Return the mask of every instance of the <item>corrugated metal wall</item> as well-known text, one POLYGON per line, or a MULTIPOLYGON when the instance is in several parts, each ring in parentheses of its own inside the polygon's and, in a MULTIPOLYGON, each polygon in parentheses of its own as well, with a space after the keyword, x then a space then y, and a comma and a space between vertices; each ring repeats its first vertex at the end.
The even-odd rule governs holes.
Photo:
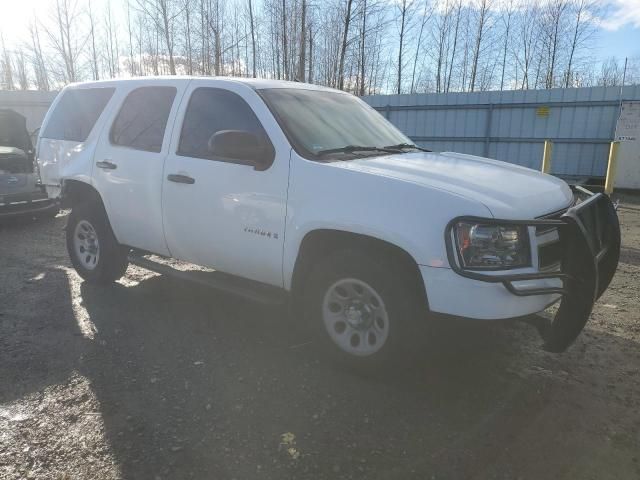
POLYGON ((362 99, 380 112, 419 145, 435 151, 453 151, 489 157, 537 169, 541 166, 544 139, 553 140, 552 174, 569 176, 605 176, 609 145, 613 138, 620 109, 620 100, 640 100, 640 86, 627 86, 622 89, 615 87, 464 93, 367 96, 362 99))
MULTIPOLYGON (((541 165, 543 142, 547 139, 554 141, 551 173, 569 176, 605 176, 609 144, 613 137, 619 113, 620 100, 640 100, 640 86, 629 86, 622 89, 618 87, 465 93, 367 96, 363 99, 383 114, 418 144, 435 151, 454 151, 490 157, 538 169, 541 165)), ((32 131, 39 127, 50 104, 56 96, 57 92, 19 91, 0 91, 0 108, 11 108, 26 116, 28 128, 32 131)))

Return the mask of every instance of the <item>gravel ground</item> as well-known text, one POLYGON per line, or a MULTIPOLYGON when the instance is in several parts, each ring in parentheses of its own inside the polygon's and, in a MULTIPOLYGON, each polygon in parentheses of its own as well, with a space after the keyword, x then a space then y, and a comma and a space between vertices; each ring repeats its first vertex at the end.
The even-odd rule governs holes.
POLYGON ((69 266, 63 239, 64 214, 49 222, 13 222, 0 226, 0 479, 86 479, 342 479, 539 478, 620 479, 640 478, 640 197, 626 197, 621 204, 623 248, 621 264, 611 286, 598 303, 586 329, 569 351, 558 356, 541 351, 536 333, 528 324, 451 323, 438 328, 436 346, 416 359, 414 367, 385 376, 359 377, 318 359, 312 344, 282 309, 262 307, 130 267, 126 277, 113 287, 99 288, 84 284, 69 266))

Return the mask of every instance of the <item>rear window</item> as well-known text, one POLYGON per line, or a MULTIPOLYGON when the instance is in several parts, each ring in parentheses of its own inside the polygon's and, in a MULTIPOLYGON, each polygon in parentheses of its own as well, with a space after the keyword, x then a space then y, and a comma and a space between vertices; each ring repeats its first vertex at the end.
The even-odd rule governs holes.
POLYGON ((81 142, 85 141, 115 90, 114 88, 94 88, 67 90, 57 104, 41 136, 45 138, 81 142))
POLYGON ((110 137, 112 144, 123 146, 138 150, 153 152, 161 152, 163 140, 168 119, 176 93, 176 87, 142 87, 131 92, 126 98, 113 124, 110 137))

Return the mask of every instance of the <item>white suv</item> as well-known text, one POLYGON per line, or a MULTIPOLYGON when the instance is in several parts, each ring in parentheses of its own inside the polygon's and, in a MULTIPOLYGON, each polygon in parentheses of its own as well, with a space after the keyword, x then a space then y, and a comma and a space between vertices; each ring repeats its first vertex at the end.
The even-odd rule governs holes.
POLYGON ((562 300, 554 320, 541 327, 546 349, 561 352, 575 339, 587 320, 595 300, 609 284, 618 263, 620 232, 616 214, 608 197, 594 194, 577 205, 570 187, 557 178, 508 163, 456 153, 433 153, 418 147, 369 106, 351 94, 311 85, 278 81, 213 78, 166 77, 119 80, 72 85, 63 90, 49 110, 39 137, 38 161, 49 195, 72 207, 67 230, 67 246, 74 267, 86 281, 112 282, 123 275, 129 262, 203 282, 233 293, 267 301, 291 297, 295 310, 310 323, 333 353, 358 364, 376 363, 401 350, 415 332, 411 323, 426 321, 423 313, 453 315, 481 320, 525 317, 562 300), (148 258, 152 255, 177 259, 216 270, 203 277, 173 270, 161 261, 148 258))

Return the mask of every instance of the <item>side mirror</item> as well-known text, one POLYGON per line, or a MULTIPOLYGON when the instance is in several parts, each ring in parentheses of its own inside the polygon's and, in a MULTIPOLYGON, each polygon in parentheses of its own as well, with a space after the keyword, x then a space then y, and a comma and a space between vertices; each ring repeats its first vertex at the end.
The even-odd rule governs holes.
POLYGON ((254 166, 255 170, 266 170, 272 164, 275 154, 274 148, 267 138, 263 136, 259 136, 247 131, 237 130, 221 130, 211 136, 208 143, 208 147, 209 153, 213 156, 254 166))

